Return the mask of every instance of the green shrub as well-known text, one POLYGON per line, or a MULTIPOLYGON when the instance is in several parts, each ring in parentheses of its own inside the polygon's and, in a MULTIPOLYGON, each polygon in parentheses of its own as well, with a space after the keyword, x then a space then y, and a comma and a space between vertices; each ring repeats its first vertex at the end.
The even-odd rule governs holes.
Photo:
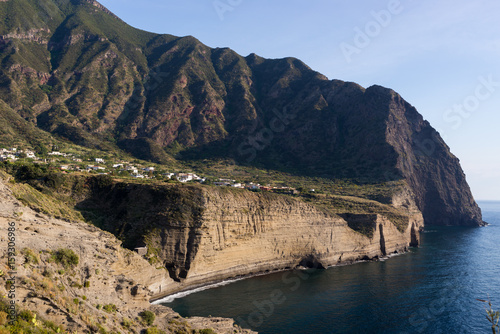
POLYGON ((39 166, 34 164, 30 164, 26 165, 19 165, 21 166, 16 165, 15 171, 12 171, 16 174, 14 174, 17 181, 24 181, 36 179, 43 177, 45 175, 45 171, 39 166))
POLYGON ((53 258, 55 262, 61 264, 65 267, 73 267, 79 264, 79 258, 77 254, 75 254, 73 250, 69 249, 59 249, 53 254, 53 258))
POLYGON ((145 310, 146 311, 142 311, 139 315, 148 326, 151 326, 154 322, 155 318, 155 314, 153 312, 145 310))
POLYGON ((89 281, 85 281, 84 283, 84 287, 87 288, 91 287, 90 286, 90 282, 89 281))
POLYGON ((103 310, 109 313, 114 313, 118 310, 117 309, 116 305, 112 304, 108 304, 103 306, 103 310))
POLYGON ((121 322, 122 327, 129 329, 132 325, 132 320, 131 320, 127 318, 123 318, 122 323, 121 322))
POLYGON ((35 317, 34 313, 28 310, 23 310, 19 312, 18 316, 19 318, 24 320, 28 322, 31 322, 35 317))
POLYGON ((45 321, 43 322, 46 328, 50 329, 56 333, 59 333, 63 331, 63 330, 62 326, 59 326, 54 323, 55 322, 49 321, 45 321))
POLYGON ((47 85, 43 84, 45 85, 40 85, 40 89, 46 94, 48 95, 52 92, 53 88, 52 86, 48 85, 47 85))
POLYGON ((83 286, 77 282, 71 282, 70 286, 74 288, 76 288, 81 289, 83 286))
POLYGON ((113 180, 111 176, 107 175, 100 175, 93 177, 88 181, 91 187, 92 188, 98 190, 105 188, 112 185, 113 184, 113 180))
POLYGON ((50 269, 45 268, 43 272, 42 273, 43 276, 49 278, 49 279, 52 278, 53 273, 52 272, 50 269))
POLYGON ((199 334, 215 334, 217 333, 213 330, 209 328, 205 329, 203 329, 199 330, 199 334))
POLYGON ((32 263, 33 264, 38 264, 39 262, 38 257, 31 249, 25 248, 22 251, 23 256, 24 254, 25 263, 28 264, 32 263))
POLYGON ((44 184, 48 187, 54 189, 56 189, 62 186, 64 182, 64 177, 63 175, 59 173, 52 172, 45 176, 44 180, 44 184))
POLYGON ((151 327, 146 330, 146 334, 164 334, 165 332, 160 330, 156 327, 151 327))

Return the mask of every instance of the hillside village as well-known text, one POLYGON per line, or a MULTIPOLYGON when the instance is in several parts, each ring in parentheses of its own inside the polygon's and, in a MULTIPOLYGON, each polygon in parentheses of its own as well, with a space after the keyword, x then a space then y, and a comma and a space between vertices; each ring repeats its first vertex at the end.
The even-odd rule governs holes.
POLYGON ((13 163, 17 161, 22 161, 26 163, 41 164, 50 164, 51 168, 59 170, 63 173, 80 172, 101 175, 110 175, 114 177, 129 177, 135 179, 158 179, 166 181, 175 181, 183 183, 194 182, 222 187, 230 187, 250 190, 251 191, 264 191, 290 195, 299 195, 299 190, 289 187, 278 187, 250 182, 246 183, 235 180, 219 178, 215 181, 207 180, 207 178, 190 172, 172 172, 157 170, 157 168, 152 166, 145 166, 139 163, 120 160, 115 159, 107 160, 101 157, 97 157, 90 159, 84 159, 71 153, 65 153, 58 151, 52 151, 42 156, 37 156, 33 150, 16 148, 0 148, 0 162, 8 161, 13 163))

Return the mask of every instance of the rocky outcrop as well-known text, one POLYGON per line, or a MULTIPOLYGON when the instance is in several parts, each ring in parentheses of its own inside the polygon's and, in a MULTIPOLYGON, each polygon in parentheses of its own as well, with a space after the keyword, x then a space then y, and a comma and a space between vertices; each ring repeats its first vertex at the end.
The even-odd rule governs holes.
POLYGON ((393 147, 397 154, 396 168, 406 180, 414 194, 415 201, 422 213, 427 224, 444 225, 480 226, 485 224, 482 219, 481 211, 474 199, 458 160, 451 152, 437 131, 433 129, 413 107, 405 101, 394 91, 380 87, 373 87, 366 93, 384 99, 389 111, 387 119, 386 137, 389 144, 393 147))
POLYGON ((165 185, 159 186, 118 183, 100 190, 78 206, 82 212, 102 212, 106 217, 101 225, 121 238, 131 248, 147 245, 148 251, 147 257, 153 263, 159 263, 166 268, 172 281, 158 286, 154 291, 156 297, 235 277, 244 276, 265 272, 303 267, 325 268, 334 265, 377 258, 397 252, 404 252, 411 246, 418 246, 419 232, 423 226, 422 214, 405 191, 395 194, 392 205, 386 204, 387 208, 396 208, 403 223, 397 224, 382 214, 336 214, 327 212, 290 196, 205 186, 165 185))
MULTIPOLYGON (((418 242, 418 232, 423 226, 423 220, 419 212, 412 212, 405 232, 400 232, 392 222, 380 215, 354 215, 360 224, 373 224, 373 232, 371 238, 351 229, 346 220, 336 215, 330 215, 320 211, 312 206, 293 199, 279 196, 270 198, 252 193, 225 193, 206 189, 203 194, 205 199, 201 226, 194 233, 195 237, 183 239, 186 249, 195 250, 188 262, 178 262, 174 264, 178 272, 183 274, 171 277, 177 282, 167 287, 162 293, 157 292, 157 296, 228 278, 300 267, 324 268, 334 265, 381 257, 389 254, 406 251, 409 246, 416 246, 418 242)), ((171 247, 180 240, 166 238, 152 238, 152 247, 171 247)))
POLYGON ((39 44, 48 45, 48 38, 50 33, 50 29, 46 28, 42 28, 40 29, 32 29, 26 32, 18 31, 4 35, 0 35, 0 43, 5 43, 9 40, 14 39, 27 41, 39 44))

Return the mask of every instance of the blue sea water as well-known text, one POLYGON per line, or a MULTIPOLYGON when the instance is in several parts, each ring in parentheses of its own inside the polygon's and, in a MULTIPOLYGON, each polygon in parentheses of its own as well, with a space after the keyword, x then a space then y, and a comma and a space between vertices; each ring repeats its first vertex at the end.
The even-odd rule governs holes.
POLYGON ((485 304, 476 299, 490 299, 496 309, 500 309, 500 202, 479 202, 483 212, 483 219, 492 225, 482 228, 444 227, 427 227, 423 233, 421 246, 406 254, 378 262, 368 262, 347 266, 333 267, 326 270, 282 272, 238 281, 227 285, 194 293, 165 304, 184 316, 218 316, 234 318, 241 326, 264 333, 491 333, 491 328, 485 317, 485 304))

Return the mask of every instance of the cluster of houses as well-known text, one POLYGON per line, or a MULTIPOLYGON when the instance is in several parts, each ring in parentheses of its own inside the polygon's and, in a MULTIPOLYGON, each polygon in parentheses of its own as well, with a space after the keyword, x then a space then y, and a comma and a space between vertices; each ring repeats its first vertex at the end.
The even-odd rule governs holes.
MULTIPOLYGON (((0 151, 0 161, 10 160, 15 161, 22 157, 33 159, 36 163, 51 162, 57 162, 57 157, 62 157, 73 160, 75 164, 64 164, 59 166, 59 170, 66 171, 95 172, 102 175, 126 172, 132 177, 139 179, 151 179, 158 175, 154 167, 139 167, 124 161, 119 163, 109 164, 102 158, 94 158, 94 163, 85 166, 75 163, 82 163, 82 159, 73 156, 72 154, 55 151, 48 153, 49 159, 43 159, 37 158, 34 152, 29 150, 20 150, 16 148, 7 149, 3 148, 0 151)), ((220 179, 213 183, 215 186, 240 188, 252 191, 264 191, 284 194, 295 195, 300 193, 295 188, 287 187, 275 187, 265 186, 251 182, 247 183, 242 183, 229 179, 220 179)), ((160 175, 168 179, 185 183, 193 181, 202 183, 206 183, 206 178, 198 176, 194 173, 164 173, 160 175)))
MULTIPOLYGON (((121 163, 116 163, 112 165, 112 170, 119 172, 128 172, 131 177, 139 179, 150 179, 155 178, 155 167, 138 167, 126 162, 121 163)), ((160 175, 168 179, 175 180, 184 183, 191 181, 197 181, 203 183, 206 179, 199 176, 193 173, 164 173, 160 175)), ((96 171, 101 174, 109 174, 106 168, 98 165, 89 165, 85 168, 87 172, 96 171)), ((94 161, 99 164, 103 164, 106 162, 102 159, 98 158, 94 161)))
POLYGON ((51 157, 50 159, 45 159, 45 162, 56 162, 57 160, 56 156, 57 157, 61 157, 68 158, 77 163, 81 163, 82 161, 82 159, 76 157, 72 154, 68 153, 64 153, 57 151, 53 151, 48 153, 49 154, 47 155, 51 157))
POLYGON ((245 189, 253 191, 266 191, 276 193, 286 194, 291 195, 296 195, 300 192, 294 188, 288 187, 277 187, 265 186, 251 182, 249 183, 240 183, 235 180, 225 179, 219 179, 219 181, 212 183, 216 186, 220 186, 222 187, 227 186, 237 188, 245 189))
POLYGON ((7 149, 3 148, 1 149, 0 150, 0 161, 5 161, 9 160, 11 161, 15 161, 23 154, 24 154, 26 158, 35 159, 37 159, 35 154, 33 151, 29 150, 19 150, 16 148, 11 148, 7 149))
POLYGON ((145 178, 153 178, 152 174, 156 169, 153 167, 143 167, 145 168, 135 166, 127 162, 115 163, 111 167, 101 166, 107 162, 102 158, 95 158, 95 164, 89 165, 86 166, 85 171, 89 172, 94 171, 98 172, 100 174, 108 174, 112 171, 121 172, 128 172, 131 177, 144 179, 145 178))

